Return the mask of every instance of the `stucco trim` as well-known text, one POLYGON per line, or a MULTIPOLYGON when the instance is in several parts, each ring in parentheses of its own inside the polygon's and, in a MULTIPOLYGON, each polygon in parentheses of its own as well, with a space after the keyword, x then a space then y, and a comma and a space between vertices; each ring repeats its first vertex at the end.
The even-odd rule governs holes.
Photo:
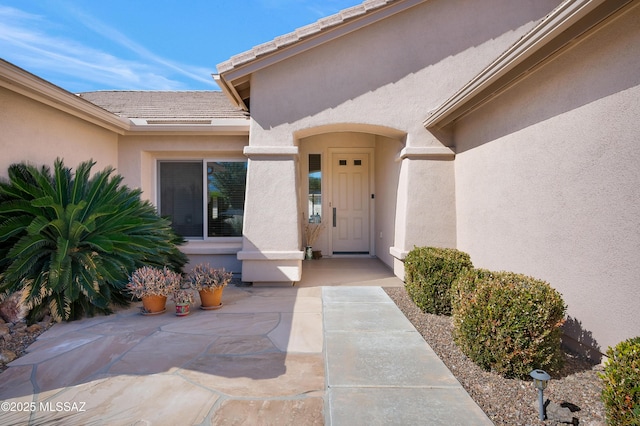
POLYGON ((416 158, 448 160, 453 160, 455 157, 455 153, 451 148, 445 147, 404 147, 400 152, 397 157, 398 160, 402 160, 406 158, 416 158))
POLYGON ((185 133, 203 135, 248 135, 250 128, 250 120, 241 118, 229 118, 225 119, 209 119, 210 124, 177 124, 169 122, 166 124, 147 124, 147 119, 131 119, 131 125, 125 133, 126 135, 135 134, 155 134, 162 135, 183 134, 185 133))
POLYGON ((566 0, 548 15, 528 33, 501 55, 492 63, 445 102, 431 112, 423 124, 425 128, 442 128, 484 103, 502 91, 560 50, 615 13, 633 0, 566 0))
POLYGON ((409 252, 410 251, 405 250, 395 247, 390 247, 389 252, 393 257, 399 260, 404 260, 409 252))
POLYGON ((304 252, 300 251, 239 251, 237 254, 237 258, 240 260, 302 260, 304 259, 304 252))
POLYGON ((240 237, 237 242, 225 242, 227 243, 210 241, 189 241, 179 249, 184 253, 189 255, 198 254, 210 255, 213 254, 236 254, 242 250, 242 242, 240 237))
POLYGON ((258 147, 254 146, 245 146, 243 152, 248 157, 255 156, 296 156, 300 153, 298 147, 284 146, 262 146, 258 147))

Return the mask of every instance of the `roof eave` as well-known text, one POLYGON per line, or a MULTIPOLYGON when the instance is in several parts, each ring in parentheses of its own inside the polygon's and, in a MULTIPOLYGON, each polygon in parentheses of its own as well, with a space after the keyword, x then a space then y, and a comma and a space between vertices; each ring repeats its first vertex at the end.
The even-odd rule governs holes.
POLYGON ((443 128, 478 107, 528 73, 534 68, 592 28, 617 12, 634 0, 567 0, 548 15, 536 26, 486 68, 451 97, 431 112, 423 124, 426 129, 443 128))
POLYGON ((224 119, 212 119, 210 124, 203 125, 199 124, 186 125, 182 124, 145 124, 146 120, 133 119, 130 130, 125 133, 127 134, 166 135, 179 134, 202 135, 231 135, 248 136, 250 128, 250 123, 249 119, 237 118, 226 118, 224 119))
POLYGON ((101 127, 115 132, 122 135, 130 126, 129 120, 111 113, 81 98, 8 62, 0 59, 0 86, 51 107, 64 112, 101 127))
POLYGON ((212 74, 213 79, 218 85, 222 91, 233 104, 238 107, 244 110, 244 111, 248 111, 248 107, 243 100, 233 85, 229 85, 226 80, 222 78, 220 74, 212 74))

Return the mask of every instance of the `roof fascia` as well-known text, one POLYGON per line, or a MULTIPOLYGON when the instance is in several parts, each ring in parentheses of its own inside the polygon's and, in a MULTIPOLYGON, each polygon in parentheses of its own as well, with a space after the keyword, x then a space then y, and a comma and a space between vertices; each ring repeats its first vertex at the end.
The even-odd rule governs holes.
MULTIPOLYGON (((246 82, 251 74, 297 55, 334 40, 365 27, 407 10, 428 0, 406 0, 394 2, 354 18, 348 20, 343 23, 317 32, 309 36, 303 36, 297 41, 283 47, 276 47, 275 49, 221 73, 214 75, 214 78, 220 87, 235 104, 241 107, 246 106, 235 88, 234 83, 238 81, 246 82)), ((270 42, 277 46, 277 41, 270 42)))
POLYGON ((24 70, 10 63, 0 59, 0 86, 36 101, 111 131, 122 134, 130 127, 129 120, 118 116, 99 107, 74 94, 63 89, 24 70))
POLYGON ((226 80, 222 78, 220 74, 212 74, 213 79, 218 85, 222 91, 233 104, 238 107, 245 111, 249 111, 248 107, 238 92, 233 85, 228 84, 226 80))
POLYGON ((197 135, 249 135, 249 119, 213 119, 209 125, 152 125, 135 123, 131 120, 112 113, 90 102, 6 61, 0 59, 0 86, 26 97, 121 135, 129 134, 170 135, 184 134, 197 135))
POLYGON ((480 73, 440 106, 431 112, 423 124, 426 129, 443 128, 487 101, 525 75, 538 65, 594 27, 598 24, 617 12, 634 0, 567 0, 548 15, 536 26, 480 73))
POLYGON ((227 119, 215 119, 211 120, 211 124, 193 124, 189 125, 181 124, 144 124, 145 120, 133 119, 129 130, 124 135, 138 134, 153 135, 177 135, 181 134, 198 135, 231 135, 248 136, 250 128, 250 120, 239 118, 229 118, 227 119))

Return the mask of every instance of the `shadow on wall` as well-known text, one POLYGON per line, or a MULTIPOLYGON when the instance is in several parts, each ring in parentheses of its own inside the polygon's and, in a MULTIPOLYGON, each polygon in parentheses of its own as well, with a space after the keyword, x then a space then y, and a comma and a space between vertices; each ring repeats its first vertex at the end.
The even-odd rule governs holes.
MULTIPOLYGON (((630 73, 629 69, 638 69, 638 55, 634 54, 640 31, 635 21, 638 16, 637 12, 628 14, 617 21, 615 25, 608 25, 585 39, 579 47, 568 51, 527 76, 526 80, 502 93, 470 115, 469 120, 473 121, 473 137, 457 138, 456 153, 462 153, 501 138, 604 99, 640 86, 640 73, 630 73), (485 123, 480 130, 477 123, 485 123)), ((607 111, 607 119, 616 118, 622 120, 628 115, 630 121, 632 116, 624 111, 628 108, 621 106, 619 111, 607 111)))
POLYGON ((562 328, 563 332, 562 341, 562 345, 566 347, 574 353, 578 355, 589 359, 595 362, 600 363, 602 359, 602 351, 600 346, 593 336, 592 332, 584 329, 581 322, 574 317, 568 316, 562 328))
MULTIPOLYGON (((485 0, 463 1, 455 7, 451 7, 451 1, 430 1, 427 6, 413 8, 402 13, 400 18, 384 20, 340 39, 339 43, 332 43, 301 55, 292 63, 288 61, 274 67, 277 81, 281 75, 287 75, 286 86, 278 91, 278 107, 273 109, 271 102, 263 108, 252 108, 252 118, 265 129, 279 126, 285 121, 291 123, 306 117, 310 117, 385 86, 396 83, 409 76, 419 73, 445 61, 453 61, 464 52, 482 45, 530 22, 541 18, 552 9, 551 1, 532 2, 526 7, 520 2, 497 0, 485 0), (335 75, 339 78, 326 78, 335 75)), ((414 91, 418 91, 426 96, 429 92, 428 85, 450 84, 449 76, 443 76, 446 82, 429 82, 412 86, 414 91)), ((275 87, 281 83, 266 80, 265 85, 275 87)), ((487 57, 487 63, 494 58, 487 57)), ((467 82, 460 80, 457 84, 467 82)))

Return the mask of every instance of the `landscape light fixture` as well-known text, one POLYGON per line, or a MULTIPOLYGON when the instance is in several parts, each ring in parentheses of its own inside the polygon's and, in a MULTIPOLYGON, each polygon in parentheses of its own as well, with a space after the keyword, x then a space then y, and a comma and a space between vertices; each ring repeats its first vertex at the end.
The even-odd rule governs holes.
POLYGON ((543 391, 547 386, 550 379, 549 374, 542 370, 536 369, 531 372, 530 375, 533 379, 533 382, 536 389, 538 389, 539 405, 539 418, 542 422, 545 418, 544 409, 544 402, 543 391))

